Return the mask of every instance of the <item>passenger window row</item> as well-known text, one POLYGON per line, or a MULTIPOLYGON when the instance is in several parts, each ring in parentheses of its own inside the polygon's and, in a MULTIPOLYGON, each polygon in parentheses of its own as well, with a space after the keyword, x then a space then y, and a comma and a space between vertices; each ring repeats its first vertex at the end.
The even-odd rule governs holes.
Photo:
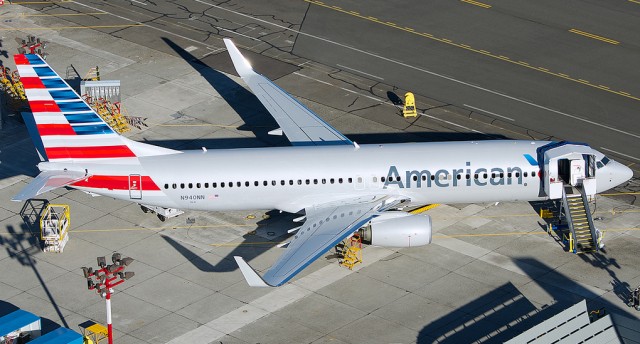
POLYGON ((320 179, 302 179, 292 180, 294 179, 286 180, 270 180, 272 181, 263 180, 262 182, 258 181, 231 182, 193 183, 171 183, 173 184, 165 183, 164 185, 164 189, 182 189, 189 188, 187 189, 200 188, 217 188, 248 187, 253 186, 257 187, 261 185, 264 186, 274 186, 279 185, 283 186, 288 185, 334 184, 353 183, 353 178, 324 178, 320 179))
MULTIPOLYGON (((255 187, 261 186, 291 185, 289 186, 298 185, 339 184, 353 184, 353 178, 323 178, 321 179, 299 179, 295 180, 291 179, 287 180, 255 181, 251 182, 247 181, 228 182, 180 183, 164 183, 164 189, 173 189, 214 188, 250 187, 252 185, 255 187)), ((401 179, 400 175, 395 177, 391 176, 385 177, 384 176, 379 179, 383 183, 387 181, 391 182, 396 181, 400 183, 401 179)), ((488 172, 483 174, 474 174, 472 178, 477 179, 482 178, 487 179, 489 176, 488 172)), ((491 178, 504 178, 504 173, 491 173, 491 178)), ((520 177, 520 173, 516 171, 513 175, 516 179, 520 177)), ((420 179, 426 182, 427 176, 423 174, 420 179)), ((465 174, 464 179, 471 179, 471 174, 465 174)), ((414 174, 412 178, 414 182, 418 180, 418 176, 414 174)), ((458 180, 463 178, 460 173, 456 176, 458 180)), ((377 183, 377 177, 373 176, 372 181, 377 183)), ((507 178, 512 178, 512 174, 507 172, 507 178)), ((530 175, 533 177, 537 174, 533 170, 530 175)), ((431 175, 430 178, 433 182, 435 179, 435 175, 431 175)), ((362 183, 362 177, 358 177, 358 183, 362 183)), ((528 177, 528 172, 524 172, 523 177, 528 177)), ((449 174, 447 179, 451 179, 451 174, 449 174)))

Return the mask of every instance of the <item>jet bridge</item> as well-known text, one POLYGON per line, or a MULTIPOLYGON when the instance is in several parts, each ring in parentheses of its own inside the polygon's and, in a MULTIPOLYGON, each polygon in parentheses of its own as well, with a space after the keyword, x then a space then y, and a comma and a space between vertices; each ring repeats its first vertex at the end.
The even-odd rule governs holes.
POLYGON ((559 200, 562 204, 562 210, 559 216, 561 221, 565 219, 571 232, 570 239, 570 248, 574 253, 598 250, 600 245, 600 234, 594 226, 589 207, 589 201, 596 193, 596 163, 595 152, 588 145, 581 143, 555 142, 541 147, 537 151, 539 168, 541 172, 540 195, 551 200, 559 200))

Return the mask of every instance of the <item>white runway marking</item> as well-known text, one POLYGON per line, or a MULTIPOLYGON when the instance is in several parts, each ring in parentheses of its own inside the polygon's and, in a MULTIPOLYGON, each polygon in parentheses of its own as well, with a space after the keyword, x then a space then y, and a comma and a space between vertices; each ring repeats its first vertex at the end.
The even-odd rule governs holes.
POLYGON ((494 116, 503 118, 511 121, 515 121, 514 119, 504 116, 482 109, 475 107, 472 106, 467 104, 463 104, 463 106, 476 110, 480 112, 486 113, 494 116))
POLYGON ((603 147, 599 147, 603 150, 614 153, 615 154, 619 154, 617 155, 623 156, 628 158, 633 159, 637 161, 640 161, 640 158, 639 158, 616 151, 603 147))
MULTIPOLYGON (((338 86, 325 81, 320 80, 297 72, 292 73, 296 75, 313 80, 317 82, 341 89, 347 92, 351 93, 367 98, 395 107, 402 109, 403 107, 399 105, 398 106, 391 104, 386 100, 361 93, 338 86)), ((470 131, 486 135, 486 134, 480 131, 461 125, 429 115, 424 113, 420 113, 420 115, 429 118, 454 126, 470 131)))
POLYGON ((412 69, 448 80, 460 84, 496 95, 535 107, 544 110, 548 111, 586 123, 640 139, 640 135, 622 130, 573 115, 536 104, 532 102, 511 96, 486 88, 479 86, 434 72, 428 70, 423 68, 411 65, 369 52, 314 35, 302 32, 285 26, 277 24, 242 13, 232 10, 201 0, 193 0, 193 1, 211 6, 224 11, 228 12, 277 27, 281 29, 289 31, 326 42, 367 55, 389 62, 412 69))
POLYGON ((352 71, 364 75, 377 79, 381 80, 385 80, 381 77, 378 77, 378 76, 361 71, 356 69, 337 64, 338 67, 352 71))

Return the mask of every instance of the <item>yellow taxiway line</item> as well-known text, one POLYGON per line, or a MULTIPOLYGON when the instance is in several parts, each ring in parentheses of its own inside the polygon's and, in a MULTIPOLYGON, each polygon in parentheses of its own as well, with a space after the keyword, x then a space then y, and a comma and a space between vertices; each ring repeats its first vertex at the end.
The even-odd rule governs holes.
POLYGON ((460 0, 463 2, 471 4, 477 6, 485 8, 490 8, 493 6, 476 1, 472 0, 460 0))
POLYGON ((575 29, 570 29, 569 32, 587 37, 598 40, 608 43, 616 45, 620 44, 620 42, 604 37, 593 34, 579 30, 575 29))
MULTIPOLYGON (((578 83, 607 92, 625 97, 633 100, 640 101, 640 96, 635 96, 623 90, 615 90, 610 87, 601 85, 596 83, 592 83, 586 80, 570 76, 565 73, 556 72, 544 67, 534 66, 526 62, 515 60, 501 54, 494 53, 481 49, 474 48, 469 45, 455 42, 449 39, 436 37, 432 34, 418 31, 413 28, 407 28, 392 22, 388 22, 378 18, 361 14, 355 14, 351 11, 335 6, 328 5, 319 0, 303 0, 303 1, 335 11, 392 28, 398 30, 417 35, 446 44, 510 63, 522 66, 529 69, 534 70, 563 79, 578 83)), ((590 34, 587 37, 602 39, 606 42, 613 44, 618 44, 618 41, 590 34)))

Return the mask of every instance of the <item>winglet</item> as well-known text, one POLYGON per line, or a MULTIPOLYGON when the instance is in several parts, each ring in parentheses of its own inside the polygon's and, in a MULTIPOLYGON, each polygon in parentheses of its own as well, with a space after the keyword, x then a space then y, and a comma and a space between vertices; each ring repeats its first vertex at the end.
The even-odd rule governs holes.
POLYGON ((242 55, 238 49, 234 44, 231 39, 225 37, 224 42, 234 65, 234 66, 240 77, 244 78, 252 74, 255 74, 251 65, 247 59, 242 55))
POLYGON ((262 278, 258 275, 256 271, 247 264, 242 257, 238 256, 234 256, 234 260, 235 259, 241 271, 249 286, 254 287, 269 287, 262 278))

